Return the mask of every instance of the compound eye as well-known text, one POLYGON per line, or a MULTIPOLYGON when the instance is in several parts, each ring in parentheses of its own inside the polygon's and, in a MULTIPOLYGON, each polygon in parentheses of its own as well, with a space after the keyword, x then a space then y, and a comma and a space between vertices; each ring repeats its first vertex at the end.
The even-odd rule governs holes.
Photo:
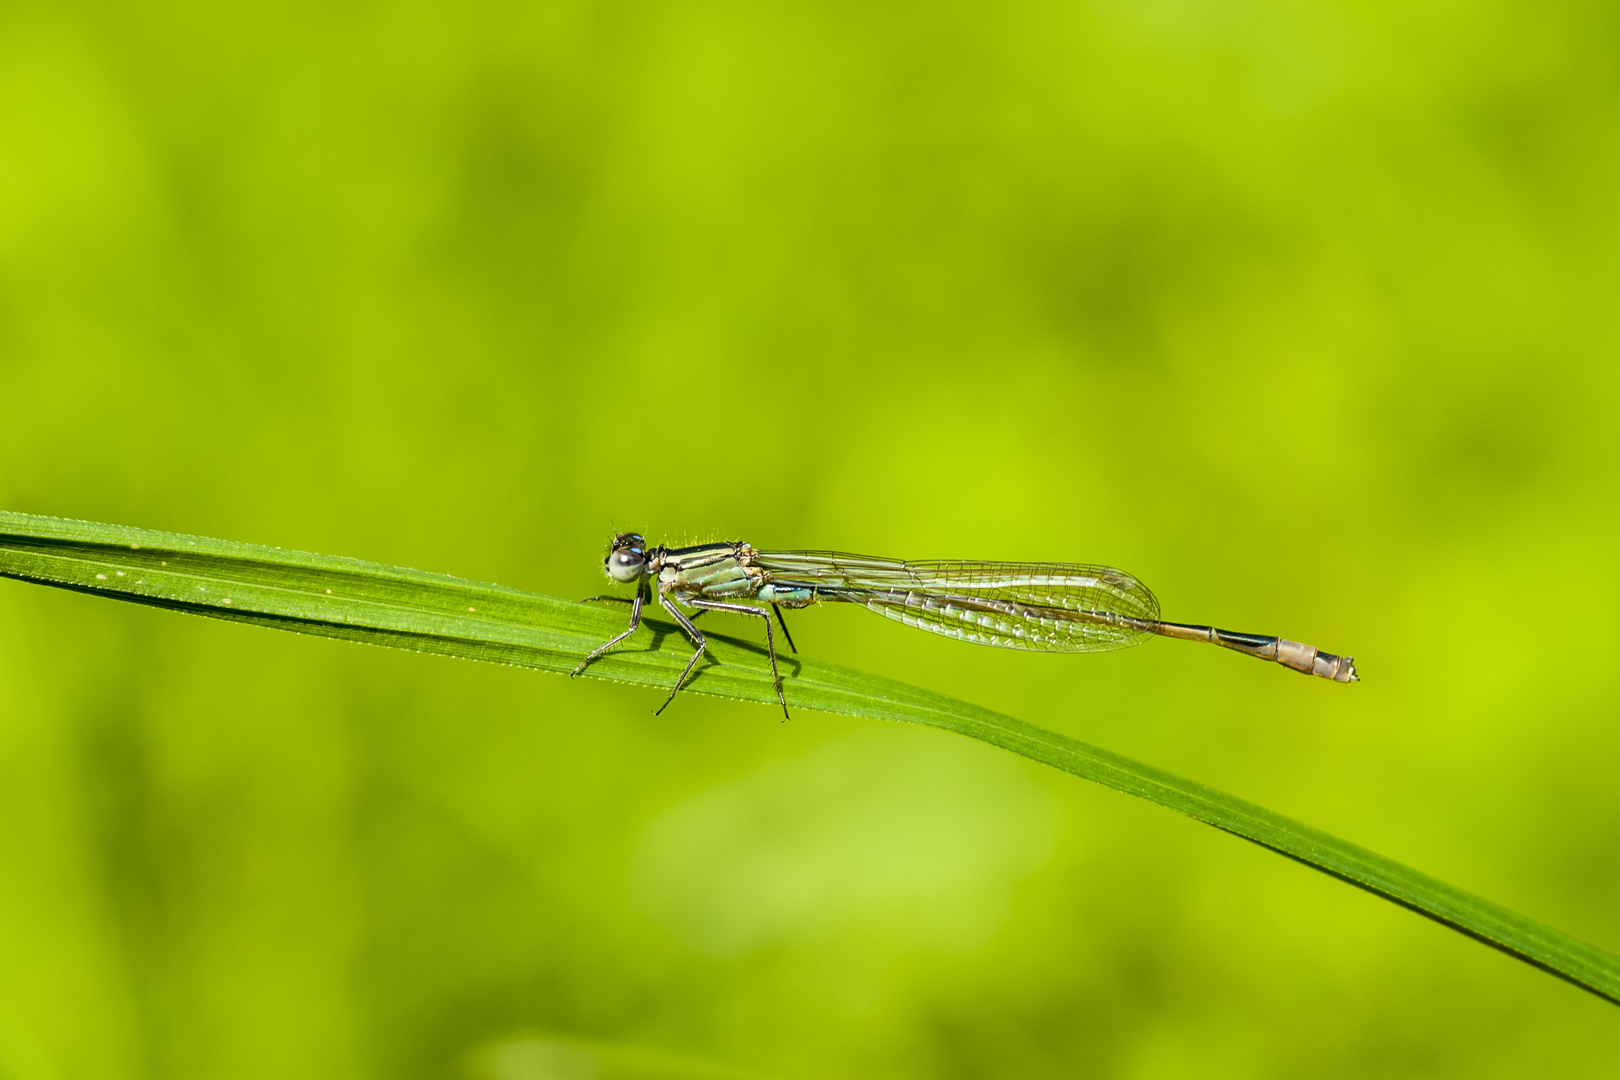
POLYGON ((644 552, 632 548, 621 548, 613 551, 606 560, 607 574, 616 581, 626 583, 636 580, 641 574, 645 561, 644 552))

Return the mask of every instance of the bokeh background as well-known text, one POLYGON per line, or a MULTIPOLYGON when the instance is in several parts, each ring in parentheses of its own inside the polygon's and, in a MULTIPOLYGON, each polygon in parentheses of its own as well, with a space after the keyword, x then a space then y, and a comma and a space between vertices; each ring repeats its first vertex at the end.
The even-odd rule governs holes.
MULTIPOLYGON (((0 506, 377 559, 571 597, 596 593, 609 531, 915 556, 1106 561, 1144 577, 1172 618, 1294 637, 1358 657, 1366 682, 1345 688, 1174 641, 1089 658, 1022 655, 931 638, 849 609, 803 612, 793 626, 804 651, 952 694, 1202 780, 1376 849, 1610 949, 1620 951, 1620 583, 1615 562, 1620 500, 1620 19, 1613 4, 1098 0, 1077 4, 36 4, 0 6, 0 506)), ((1620 1011, 1407 912, 1174 814, 945 734, 686 695, 657 719, 653 691, 270 633, 0 581, 0 1076, 11 1078, 776 1076, 1209 1078, 1614 1076, 1620 1011)))

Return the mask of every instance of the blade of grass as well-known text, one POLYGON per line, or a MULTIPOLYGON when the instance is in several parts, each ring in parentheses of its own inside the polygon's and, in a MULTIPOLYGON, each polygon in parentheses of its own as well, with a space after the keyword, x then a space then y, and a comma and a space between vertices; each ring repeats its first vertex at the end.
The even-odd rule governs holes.
MULTIPOLYGON (((0 576, 202 615, 298 632, 560 672, 570 671, 584 654, 625 626, 626 611, 376 563, 147 530, 0 512, 0 576)), ((1366 849, 1198 783, 964 702, 852 669, 791 656, 782 658, 788 701, 795 706, 848 715, 926 725, 959 733, 1171 809, 1285 855, 1419 913, 1620 1005, 1620 958, 1366 849)), ((592 676, 667 689, 684 665, 691 648, 672 626, 650 622, 648 629, 588 669, 592 676)), ((709 658, 695 673, 689 690, 769 704, 776 700, 763 648, 711 634, 709 658)))

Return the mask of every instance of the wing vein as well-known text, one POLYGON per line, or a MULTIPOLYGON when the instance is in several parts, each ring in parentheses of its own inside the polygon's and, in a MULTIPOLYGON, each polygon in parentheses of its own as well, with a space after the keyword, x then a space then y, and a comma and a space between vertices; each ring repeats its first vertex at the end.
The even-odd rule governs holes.
POLYGON ((1038 651, 1087 652, 1129 647, 1150 636, 1159 618, 1158 603, 1150 590, 1133 575, 1102 565, 968 561, 904 561, 834 551, 754 552, 754 564, 768 572, 773 582, 810 589, 818 599, 857 603, 905 625, 979 644, 1038 651))

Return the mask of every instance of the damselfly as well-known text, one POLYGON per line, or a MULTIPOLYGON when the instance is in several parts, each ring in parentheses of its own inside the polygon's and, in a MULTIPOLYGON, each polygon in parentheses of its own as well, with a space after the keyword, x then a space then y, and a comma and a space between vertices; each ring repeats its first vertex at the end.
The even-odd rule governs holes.
POLYGON ((1352 658, 1322 652, 1312 646, 1285 639, 1161 621, 1157 599, 1141 581, 1118 569, 1098 565, 969 561, 905 561, 825 551, 763 551, 739 541, 674 548, 661 545, 649 549, 641 534, 618 534, 603 564, 607 575, 619 583, 636 583, 629 628, 588 654, 573 675, 635 632, 655 581, 660 602, 697 648, 657 713, 673 700, 706 648, 705 638, 691 620, 706 611, 724 611, 763 619, 776 692, 786 714, 769 613, 749 600, 769 605, 793 649, 781 608, 802 608, 821 601, 853 602, 909 626, 973 643, 1046 652, 1094 652, 1129 647, 1155 636, 1207 642, 1281 664, 1294 671, 1346 683, 1359 680, 1352 658), (677 605, 697 609, 690 618, 677 605))

